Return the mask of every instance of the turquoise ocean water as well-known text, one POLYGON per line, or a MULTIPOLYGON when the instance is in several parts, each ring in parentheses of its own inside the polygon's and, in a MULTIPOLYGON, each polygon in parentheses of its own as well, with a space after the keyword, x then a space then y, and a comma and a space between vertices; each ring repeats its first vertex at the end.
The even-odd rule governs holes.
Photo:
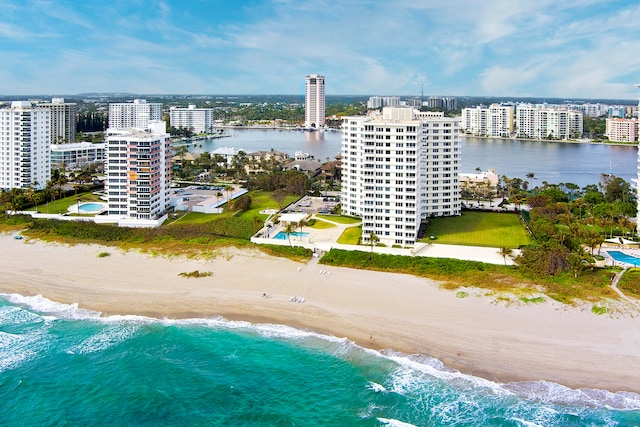
POLYGON ((431 357, 372 352, 343 339, 311 333, 279 325, 253 324, 215 319, 161 320, 129 316, 102 317, 97 313, 35 297, 0 294, 0 425, 112 425, 265 426, 569 426, 640 426, 640 395, 632 393, 612 393, 600 390, 573 390, 548 382, 500 384, 451 371, 431 357))

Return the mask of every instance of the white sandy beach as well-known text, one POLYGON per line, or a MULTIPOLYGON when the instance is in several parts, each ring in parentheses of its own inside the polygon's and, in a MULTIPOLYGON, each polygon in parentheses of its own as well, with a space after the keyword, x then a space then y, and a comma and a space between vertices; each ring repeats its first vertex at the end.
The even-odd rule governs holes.
POLYGON ((361 345, 378 349, 389 348, 403 352, 428 354, 461 371, 501 382, 532 380, 554 381, 567 386, 640 392, 640 317, 631 313, 611 317, 594 315, 589 310, 570 307, 553 302, 505 307, 494 303, 491 298, 474 295, 461 299, 454 292, 440 290, 437 283, 413 276, 329 267, 318 264, 316 258, 306 264, 270 257, 253 250, 233 250, 213 260, 158 257, 93 245, 70 246, 15 239, 6 234, 0 236, 0 292, 42 296, 58 302, 71 303, 107 314, 133 314, 173 318, 222 316, 228 319, 284 324, 349 338, 361 345), (213 276, 187 279, 178 274, 195 270, 211 271, 213 276), (304 297, 305 303, 290 302, 290 296, 304 297), (110 256, 99 258, 99 252, 109 252, 110 256), (262 297, 266 291, 271 298, 262 297))

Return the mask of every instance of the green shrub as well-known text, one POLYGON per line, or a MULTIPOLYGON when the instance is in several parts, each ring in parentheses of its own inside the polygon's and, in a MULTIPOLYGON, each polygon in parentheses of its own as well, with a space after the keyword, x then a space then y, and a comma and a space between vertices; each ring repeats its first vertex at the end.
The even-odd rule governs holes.
POLYGON ((540 296, 532 298, 523 297, 519 300, 525 303, 541 303, 545 301, 544 297, 540 296))
POLYGON ((100 258, 102 258, 110 256, 110 253, 108 252, 100 252, 97 256, 100 258))
POLYGON ((212 276, 213 272, 201 272, 198 270, 197 270, 187 273, 183 272, 179 274, 179 276, 187 278, 194 278, 207 277, 212 276))

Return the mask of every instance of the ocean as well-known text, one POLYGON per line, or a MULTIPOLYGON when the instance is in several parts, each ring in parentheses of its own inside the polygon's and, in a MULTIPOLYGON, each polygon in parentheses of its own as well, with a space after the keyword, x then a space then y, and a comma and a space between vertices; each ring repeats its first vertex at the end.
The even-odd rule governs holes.
POLYGON ((364 349, 347 340, 277 325, 228 321, 220 318, 172 320, 129 316, 102 317, 99 313, 37 297, 0 294, 0 425, 18 426, 51 425, 301 426, 640 426, 640 394, 599 390, 575 390, 544 381, 501 384, 449 370, 437 360, 424 355, 408 355, 364 349))

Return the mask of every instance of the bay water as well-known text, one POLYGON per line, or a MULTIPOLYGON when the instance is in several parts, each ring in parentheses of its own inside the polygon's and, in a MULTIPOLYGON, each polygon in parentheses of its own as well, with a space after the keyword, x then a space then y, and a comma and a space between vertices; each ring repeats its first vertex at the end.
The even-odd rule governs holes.
POLYGON ((226 321, 222 318, 173 320, 126 316, 102 316, 98 313, 36 297, 0 293, 0 425, 32 426, 37 425, 315 426, 640 426, 640 394, 599 390, 575 390, 544 381, 501 384, 452 371, 426 355, 408 355, 364 349, 347 340, 277 325, 226 321))
MULTIPOLYGON (((589 184, 598 184, 602 173, 615 175, 629 182, 637 177, 638 155, 637 146, 621 145, 574 143, 490 138, 480 138, 461 137, 461 161, 459 173, 476 173, 476 168, 483 170, 494 169, 499 176, 526 178, 527 174, 534 173, 534 178, 530 183, 531 188, 545 181, 552 183, 573 183, 583 187, 589 184)), ((198 141, 189 146, 189 150, 196 153, 211 152, 221 147, 231 147, 248 152, 273 149, 286 152, 292 157, 297 150, 314 155, 316 159, 322 162, 334 159, 341 150, 341 135, 340 131, 314 132, 268 129, 232 129, 225 129, 226 138, 209 139, 198 141)))

